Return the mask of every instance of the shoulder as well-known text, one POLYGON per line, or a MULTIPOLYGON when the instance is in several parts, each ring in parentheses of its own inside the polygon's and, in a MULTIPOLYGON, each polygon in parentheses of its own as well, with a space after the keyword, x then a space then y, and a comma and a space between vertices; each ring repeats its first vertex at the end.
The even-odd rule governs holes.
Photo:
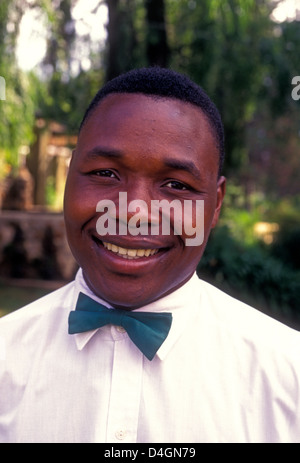
POLYGON ((47 326, 51 323, 50 319, 58 319, 64 310, 64 307, 70 306, 72 302, 74 282, 72 282, 59 289, 15 311, 10 314, 5 316, 0 319, 0 336, 4 336, 6 339, 14 334, 19 334, 20 337, 29 331, 34 331, 36 327, 44 322, 47 326))
POLYGON ((201 295, 201 304, 204 310, 209 310, 208 317, 213 324, 233 339, 240 339, 249 344, 254 345, 263 349, 271 349, 275 351, 285 352, 295 352, 299 357, 300 351, 300 333, 295 330, 254 308, 227 294, 209 283, 199 279, 198 284, 201 295))

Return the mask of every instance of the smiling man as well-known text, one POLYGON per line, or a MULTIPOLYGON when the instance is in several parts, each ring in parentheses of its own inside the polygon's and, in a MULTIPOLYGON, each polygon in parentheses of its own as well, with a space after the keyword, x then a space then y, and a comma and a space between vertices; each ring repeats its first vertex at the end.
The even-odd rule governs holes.
MULTIPOLYGON (((219 176, 219 151, 207 116, 195 106, 179 100, 136 93, 113 93, 106 96, 87 119, 81 130, 77 148, 73 156, 65 192, 65 220, 71 250, 84 272, 85 280, 93 292, 114 306, 131 310, 145 305, 174 291, 191 278, 201 257, 211 228, 217 221, 224 193, 225 178, 219 176), (205 240, 202 246, 185 246, 186 235, 175 235, 151 234, 151 204, 153 200, 181 201, 190 200, 195 205, 197 200, 205 200, 204 214, 205 240), (133 236, 129 234, 99 237, 96 226, 99 215, 96 209, 97 202, 103 198, 111 200, 117 207, 117 221, 125 222, 124 211, 119 218, 119 191, 126 192, 128 201, 142 201, 149 206, 139 213, 140 220, 149 224, 149 234, 133 236), (181 270, 179 273, 176 263, 180 264, 181 270), (108 249, 108 244, 114 245, 113 249, 108 249)), ((171 231, 173 218, 170 213, 171 231)))
POLYGON ((217 223, 225 191, 225 178, 221 175, 224 153, 222 124, 218 111, 203 90, 185 77, 168 70, 152 68, 133 71, 113 80, 100 90, 88 108, 80 128, 78 143, 71 162, 65 192, 65 222, 70 247, 80 267, 74 282, 0 321, 0 345, 3 351, 0 357, 0 442, 194 443, 199 442, 300 442, 299 377, 299 334, 197 279, 196 268, 204 251, 211 230, 217 223), (192 241, 198 233, 202 240, 192 241), (128 226, 134 222, 134 231, 128 226))

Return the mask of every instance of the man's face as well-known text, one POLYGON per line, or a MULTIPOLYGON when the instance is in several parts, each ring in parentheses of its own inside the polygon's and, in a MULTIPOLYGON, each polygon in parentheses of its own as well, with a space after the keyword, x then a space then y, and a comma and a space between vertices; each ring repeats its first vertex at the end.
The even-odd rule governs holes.
MULTIPOLYGON (((209 124, 199 108, 177 100, 154 98, 138 94, 111 94, 102 101, 83 127, 71 163, 65 191, 65 221, 69 243, 74 256, 81 267, 87 284, 94 293, 114 306, 130 310, 145 305, 166 295, 183 285, 193 274, 202 255, 211 229, 216 224, 225 190, 225 178, 218 178, 218 152, 209 124), (186 241, 190 228, 184 224, 180 234, 175 229, 174 214, 170 213, 170 233, 151 234, 151 200, 181 201, 182 206, 187 199, 192 206, 193 224, 195 225, 196 200, 204 200, 204 242, 197 246, 187 246, 186 241), (103 213, 96 211, 97 203, 103 199, 112 201, 116 206, 116 222, 124 221, 124 211, 119 210, 119 192, 127 192, 127 203, 135 200, 144 201, 145 208, 139 209, 142 222, 149 223, 148 234, 114 234, 100 237, 97 231, 97 222, 103 213)), ((135 212, 126 212, 127 223, 135 212)))

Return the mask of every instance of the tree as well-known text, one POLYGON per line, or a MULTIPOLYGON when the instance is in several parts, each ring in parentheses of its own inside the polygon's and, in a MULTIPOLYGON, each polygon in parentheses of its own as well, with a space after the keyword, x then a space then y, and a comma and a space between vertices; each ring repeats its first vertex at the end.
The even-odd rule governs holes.
POLYGON ((109 11, 108 36, 107 40, 106 81, 114 77, 135 67, 157 65, 167 67, 170 55, 170 49, 168 43, 165 13, 165 4, 164 0, 105 0, 109 11))
POLYGON ((48 73, 61 73, 67 81, 71 73, 71 67, 73 46, 75 38, 75 30, 74 21, 71 13, 72 5, 75 2, 71 0, 61 0, 53 4, 49 4, 47 8, 44 7, 44 11, 47 14, 50 32, 47 47, 47 52, 42 64, 48 73))
POLYGON ((220 111, 225 125, 226 141, 226 168, 230 170, 239 168, 247 161, 248 153, 245 143, 245 139, 247 124, 253 116, 264 77, 265 67, 262 60, 262 48, 263 41, 272 37, 273 27, 270 17, 272 6, 268 0, 229 0, 225 2, 221 0, 204 0, 200 2, 185 0, 179 0, 176 6, 169 0, 168 5, 170 14, 169 21, 172 25, 171 42, 172 54, 171 65, 179 70, 186 72, 204 88, 215 102, 220 111))
POLYGON ((18 69, 15 56, 16 43, 19 30, 19 26, 26 4, 20 0, 1 0, 0 9, 0 75, 6 80, 6 101, 0 101, 0 116, 1 120, 0 131, 0 180, 4 175, 4 164, 8 163, 12 166, 17 166, 19 150, 20 146, 29 142, 32 137, 32 133, 34 110, 34 92, 30 84, 30 78, 18 69))
POLYGON ((126 71, 135 66, 135 55, 138 44, 136 36, 136 30, 134 22, 134 18, 136 14, 136 4, 135 0, 106 0, 109 16, 109 20, 107 28, 108 35, 107 40, 106 80, 109 80, 126 71))
MULTIPOLYGON (((52 2, 45 0, 42 6, 49 25, 49 36, 47 44, 47 51, 44 59, 41 64, 42 79, 36 77, 37 101, 37 111, 39 115, 48 120, 54 120, 64 125, 68 133, 77 133, 82 116, 83 109, 87 106, 93 95, 103 82, 104 78, 104 71, 101 67, 101 61, 92 50, 90 38, 86 36, 80 38, 76 33, 75 22, 72 12, 78 0, 59 0, 52 2), (82 69, 77 47, 79 41, 90 50, 89 59, 92 68, 87 72, 82 69)), ((101 5, 101 0, 95 10, 101 5)))
POLYGON ((147 61, 149 66, 158 65, 163 67, 167 67, 169 62, 170 52, 167 37, 165 17, 165 7, 164 0, 145 0, 147 28, 147 46, 146 44, 147 61))

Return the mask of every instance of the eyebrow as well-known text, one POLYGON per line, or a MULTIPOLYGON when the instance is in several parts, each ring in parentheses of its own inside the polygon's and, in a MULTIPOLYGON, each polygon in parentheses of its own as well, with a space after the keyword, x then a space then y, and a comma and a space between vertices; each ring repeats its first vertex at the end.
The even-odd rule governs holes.
POLYGON ((195 162, 189 161, 183 161, 175 159, 169 159, 164 161, 164 164, 168 167, 176 170, 180 170, 185 171, 189 173, 199 180, 201 180, 202 176, 201 176, 200 172, 194 163, 195 162))
POLYGON ((105 157, 112 157, 119 158, 123 157, 123 155, 121 151, 108 149, 109 148, 99 147, 95 147, 86 153, 86 156, 89 158, 105 157))
MULTIPOLYGON (((201 180, 202 176, 199 170, 193 161, 184 160, 180 160, 173 158, 175 159, 167 159, 163 161, 164 165, 169 168, 176 170, 179 170, 187 172, 194 176, 197 180, 201 180)), ((124 157, 124 153, 120 150, 110 149, 105 147, 97 146, 86 153, 86 157, 90 158, 105 157, 120 158, 124 157)))

